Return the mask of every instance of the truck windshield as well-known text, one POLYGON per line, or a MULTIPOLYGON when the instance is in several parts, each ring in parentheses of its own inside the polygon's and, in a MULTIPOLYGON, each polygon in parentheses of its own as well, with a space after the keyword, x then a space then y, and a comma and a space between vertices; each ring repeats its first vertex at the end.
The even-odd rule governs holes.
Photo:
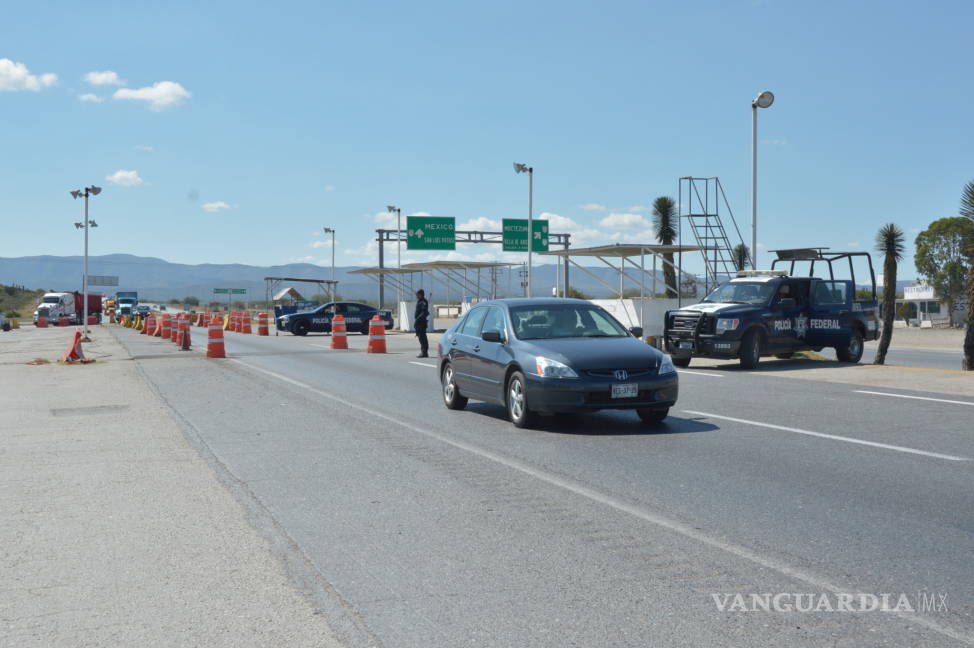
POLYGON ((702 301, 706 303, 721 303, 766 304, 773 294, 777 284, 768 283, 727 282, 715 290, 702 301))
POLYGON ((60 301, 60 297, 56 296, 46 296, 42 299, 43 303, 59 303, 60 301))

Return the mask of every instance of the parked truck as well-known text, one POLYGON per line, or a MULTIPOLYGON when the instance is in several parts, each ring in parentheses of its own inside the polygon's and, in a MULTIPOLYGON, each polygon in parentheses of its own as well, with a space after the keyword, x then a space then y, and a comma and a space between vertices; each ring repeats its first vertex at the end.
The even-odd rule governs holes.
POLYGON ((795 352, 833 347, 839 361, 857 363, 863 354, 864 342, 877 339, 879 332, 878 308, 875 278, 870 256, 865 252, 828 252, 826 248, 778 250, 770 271, 739 271, 736 277, 718 287, 700 303, 667 312, 664 323, 664 337, 666 349, 677 367, 687 367, 693 357, 738 359, 743 368, 756 368, 762 356, 773 355, 780 359, 790 358, 795 352), (868 265, 870 288, 864 295, 857 295, 853 259, 864 260, 868 265), (849 279, 836 279, 837 268, 833 264, 848 261, 849 279), (810 271, 804 277, 795 273, 795 266, 798 262, 808 263, 810 271), (827 279, 815 276, 815 265, 827 269, 827 279))
POLYGON ((127 315, 132 315, 132 310, 138 303, 138 294, 134 291, 130 291, 126 292, 118 292, 116 295, 116 316, 127 315))
MULTIPOLYGON (((47 319, 50 324, 57 325, 66 317, 69 324, 80 324, 83 318, 84 306, 84 295, 79 292, 50 292, 44 294, 33 315, 33 320, 35 324, 40 317, 47 319)), ((93 316, 96 323, 101 321, 102 305, 102 295, 88 293, 88 311, 89 317, 93 316)))

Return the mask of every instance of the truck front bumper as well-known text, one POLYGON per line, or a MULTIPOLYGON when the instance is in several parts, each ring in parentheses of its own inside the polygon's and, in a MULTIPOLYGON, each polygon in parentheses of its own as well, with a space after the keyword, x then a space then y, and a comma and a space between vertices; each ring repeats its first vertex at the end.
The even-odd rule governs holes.
POLYGON ((665 343, 667 352, 676 357, 682 358, 691 357, 707 357, 729 359, 738 357, 741 343, 740 338, 734 339, 727 336, 700 335, 695 337, 687 335, 682 335, 670 332, 666 337, 665 343))

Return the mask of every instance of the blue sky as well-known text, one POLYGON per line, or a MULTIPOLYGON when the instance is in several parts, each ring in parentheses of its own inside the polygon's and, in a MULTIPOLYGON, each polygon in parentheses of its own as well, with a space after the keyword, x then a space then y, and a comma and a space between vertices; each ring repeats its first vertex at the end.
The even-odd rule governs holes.
MULTIPOLYGON (((513 174, 512 161, 535 167, 535 214, 550 213, 554 231, 572 231, 578 244, 652 239, 647 207, 657 195, 676 195, 680 175, 720 176, 744 232, 750 220, 750 101, 760 90, 773 90, 777 102, 760 114, 759 241, 767 248, 814 245, 869 248, 881 223, 896 221, 912 237, 932 219, 956 215, 961 187, 974 177, 970 27, 974 11, 970 2, 763 2, 413 3, 282 2, 28 3, 7 7, 0 32, 0 212, 5 217, 0 256, 79 254, 81 206, 67 192, 93 182, 106 190, 92 201, 92 254, 129 253, 188 263, 278 264, 300 260, 331 263, 321 226, 338 230, 338 265, 376 264, 373 236, 389 203, 486 227, 526 213, 527 178, 513 174)), ((457 250, 471 258, 501 256, 494 246, 457 250)))

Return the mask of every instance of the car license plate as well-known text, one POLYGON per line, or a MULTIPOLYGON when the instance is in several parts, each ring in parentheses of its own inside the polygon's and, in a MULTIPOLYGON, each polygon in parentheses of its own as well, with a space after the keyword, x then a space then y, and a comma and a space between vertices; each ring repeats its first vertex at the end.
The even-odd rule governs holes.
POLYGON ((692 350, 693 346, 692 342, 686 341, 681 341, 678 345, 680 349, 691 350, 692 350))
POLYGON ((639 391, 638 384, 613 384, 611 387, 611 398, 633 398, 638 396, 639 391))

